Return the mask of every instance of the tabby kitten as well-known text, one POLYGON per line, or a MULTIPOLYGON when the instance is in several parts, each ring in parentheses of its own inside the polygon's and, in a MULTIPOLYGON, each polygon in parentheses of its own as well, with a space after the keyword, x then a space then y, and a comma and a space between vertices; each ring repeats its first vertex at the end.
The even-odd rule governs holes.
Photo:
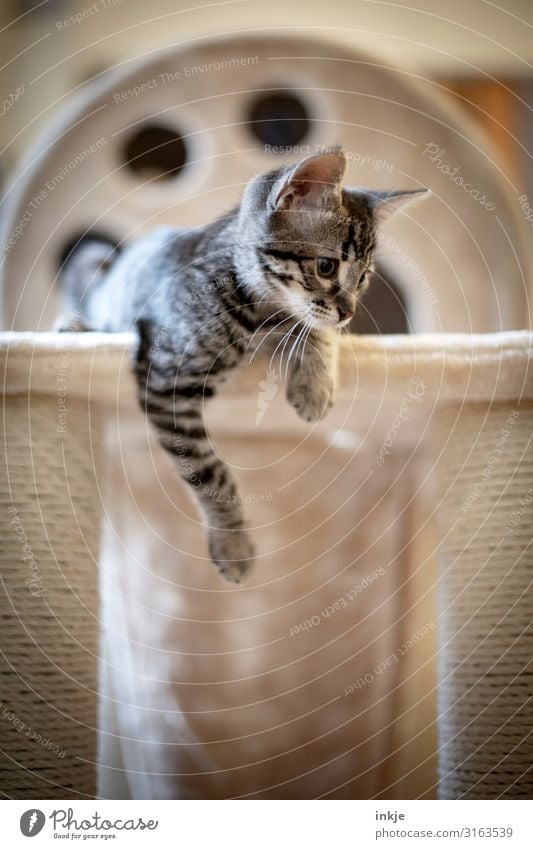
POLYGON ((203 419, 203 401, 213 397, 226 377, 261 346, 274 342, 286 355, 288 401, 306 422, 322 419, 335 398, 335 332, 349 324, 371 272, 378 223, 423 191, 373 192, 341 186, 347 162, 341 149, 332 149, 254 177, 248 184, 239 207, 220 220, 193 230, 164 229, 148 236, 115 258, 110 244, 88 237, 64 264, 63 279, 68 309, 80 319, 80 328, 113 332, 135 329, 139 337, 134 365, 141 404, 157 432, 161 445, 173 457, 179 473, 193 490, 208 524, 210 557, 227 580, 239 582, 252 566, 254 550, 245 525, 232 472, 214 452, 203 419))

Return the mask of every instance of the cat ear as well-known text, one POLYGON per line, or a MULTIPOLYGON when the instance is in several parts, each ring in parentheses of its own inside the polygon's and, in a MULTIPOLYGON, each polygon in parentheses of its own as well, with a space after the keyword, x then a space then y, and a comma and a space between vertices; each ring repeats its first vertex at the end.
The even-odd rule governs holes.
POLYGON ((415 200, 419 200, 430 195, 431 191, 427 189, 384 191, 367 192, 371 208, 378 223, 382 223, 387 220, 398 211, 415 200))
POLYGON ((274 206, 276 210, 314 209, 323 207, 326 199, 333 193, 340 197, 340 187, 346 168, 346 158, 344 152, 341 148, 334 148, 321 153, 308 157, 294 167, 278 190, 274 200, 274 206))

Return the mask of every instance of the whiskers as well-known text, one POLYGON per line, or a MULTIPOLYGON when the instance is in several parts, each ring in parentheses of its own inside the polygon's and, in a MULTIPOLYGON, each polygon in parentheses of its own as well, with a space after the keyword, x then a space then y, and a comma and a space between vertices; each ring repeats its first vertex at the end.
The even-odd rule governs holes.
MULTIPOLYGON (((269 361, 268 369, 271 370, 279 353, 279 372, 287 380, 291 365, 297 361, 298 357, 303 358, 309 337, 315 325, 309 312, 309 303, 302 297, 294 297, 294 293, 287 305, 276 309, 272 313, 265 315, 269 303, 273 303, 274 307, 279 307, 280 301, 273 289, 269 289, 253 303, 257 310, 262 309, 264 317, 248 340, 247 347, 251 352, 249 360, 250 365, 262 347, 265 348, 267 342, 275 342, 269 361), (300 319, 295 311, 306 316, 300 319), (277 334, 282 338, 276 339, 277 334)), ((261 271, 266 270, 262 266, 261 271)))
MULTIPOLYGON (((256 354, 264 343, 281 325, 290 320, 290 318, 285 315, 282 319, 271 328, 260 341, 250 357, 249 364, 251 364, 256 354)), ((285 312, 285 309, 280 309, 268 316, 254 332, 248 343, 248 347, 251 345, 254 339, 263 326, 268 322, 272 320, 275 316, 285 312)))
POLYGON ((294 353, 295 359, 297 357, 299 349, 301 346, 300 363, 303 359, 306 344, 313 327, 307 319, 303 319, 303 328, 299 332, 294 342, 289 354, 286 365, 285 374, 285 381, 287 381, 291 360, 294 353))
POLYGON ((280 373, 282 369, 283 359, 283 355, 288 342, 294 332, 298 326, 302 321, 302 319, 296 321, 292 326, 281 339, 276 346, 272 354, 269 364, 269 371, 272 367, 272 364, 275 356, 279 348, 283 343, 283 348, 280 357, 280 373))

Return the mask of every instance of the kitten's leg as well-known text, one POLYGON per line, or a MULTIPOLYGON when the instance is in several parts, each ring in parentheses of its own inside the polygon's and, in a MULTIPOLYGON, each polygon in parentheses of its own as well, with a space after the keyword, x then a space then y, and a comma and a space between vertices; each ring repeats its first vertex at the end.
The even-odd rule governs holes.
POLYGON ((206 518, 209 530, 209 550, 211 558, 226 579, 239 582, 251 568, 254 554, 253 546, 244 527, 244 521, 237 493, 237 488, 230 471, 226 465, 214 452, 203 423, 203 413, 201 406, 188 402, 184 404, 180 397, 179 383, 176 387, 176 399, 147 386, 141 392, 141 402, 157 431, 161 445, 175 460, 180 476, 192 489, 206 518))
POLYGON ((318 332, 311 331, 303 351, 292 357, 287 388, 287 399, 301 417, 307 422, 318 421, 324 417, 334 402, 337 379, 337 336, 335 332, 322 331, 318 332))
POLYGON ((141 344, 136 367, 141 405, 155 428, 161 445, 174 458, 180 476, 192 489, 206 518, 209 536, 209 550, 211 558, 228 581, 240 582, 251 569, 254 557, 254 548, 246 530, 235 481, 229 468, 214 452, 203 422, 203 400, 214 395, 214 388, 202 378, 189 376, 184 372, 172 377, 169 383, 168 374, 155 359, 151 362, 145 355, 141 344))
POLYGON ((92 329, 81 319, 77 313, 72 313, 70 314, 66 313, 66 314, 59 316, 54 323, 52 330, 59 333, 68 332, 91 332, 92 329))

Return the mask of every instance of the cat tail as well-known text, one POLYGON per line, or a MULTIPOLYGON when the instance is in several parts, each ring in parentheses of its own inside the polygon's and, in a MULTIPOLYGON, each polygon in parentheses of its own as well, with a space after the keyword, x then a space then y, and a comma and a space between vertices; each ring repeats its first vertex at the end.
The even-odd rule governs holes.
POLYGON ((103 236, 88 234, 78 241, 65 252, 59 274, 63 298, 63 314, 54 328, 59 331, 66 330, 72 331, 90 329, 88 313, 89 301, 95 289, 99 287, 109 272, 119 253, 116 243, 103 236))

